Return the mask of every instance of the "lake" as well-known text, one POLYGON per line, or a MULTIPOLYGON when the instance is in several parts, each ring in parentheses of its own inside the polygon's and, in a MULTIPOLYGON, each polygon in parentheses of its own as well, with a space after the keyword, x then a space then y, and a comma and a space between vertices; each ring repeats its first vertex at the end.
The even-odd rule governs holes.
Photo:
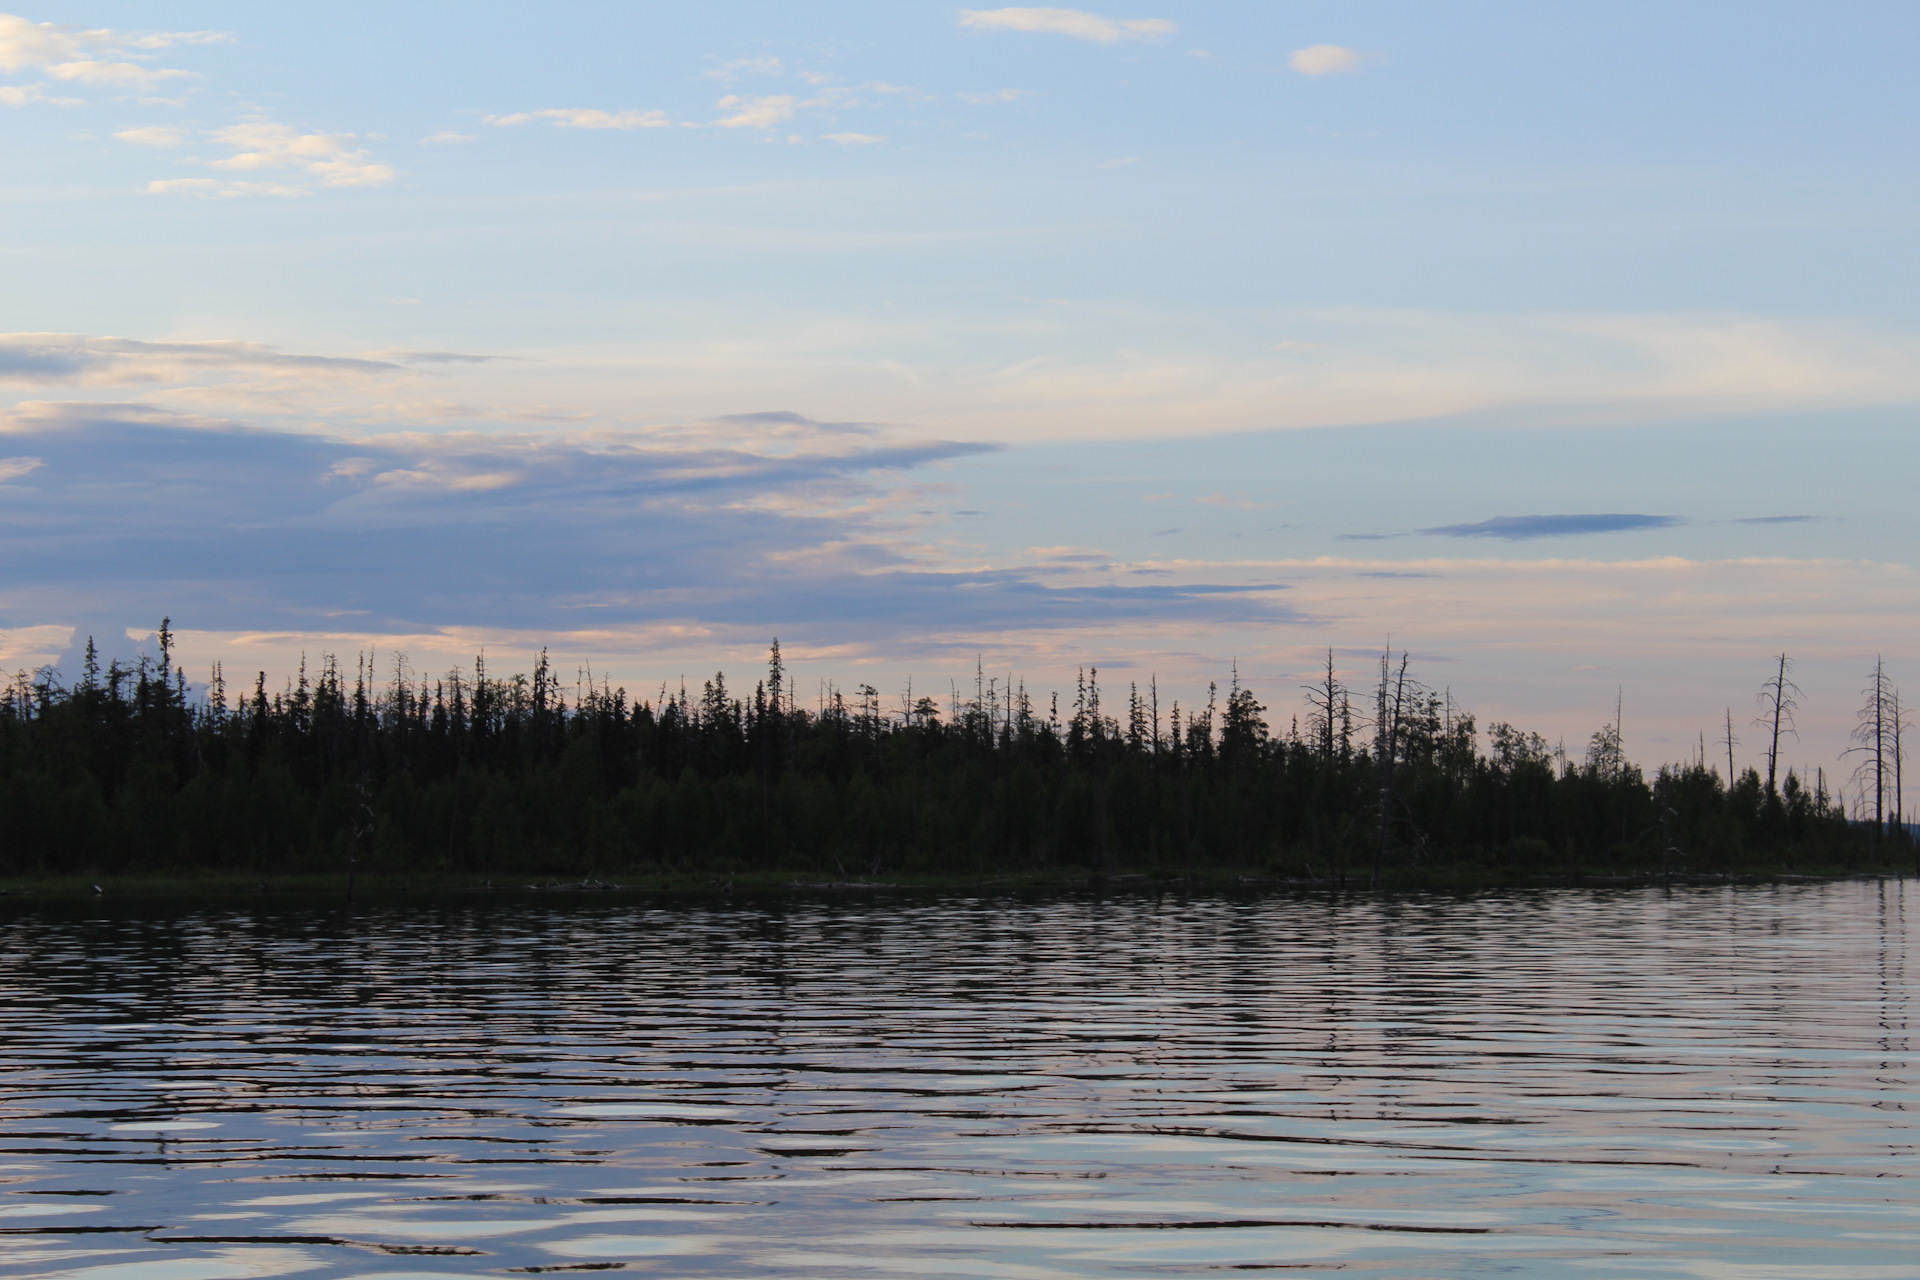
POLYGON ((0 905, 0 1274, 86 1280, 513 1275, 612 1269, 643 1276, 1168 1276, 1250 1271, 1402 1277, 1513 1275, 1871 1278, 1920 1276, 1920 1165, 1908 882, 1851 881, 1773 886, 1492 892, 1449 896, 868 897, 680 900, 556 893, 418 902, 189 906, 113 901, 0 905))

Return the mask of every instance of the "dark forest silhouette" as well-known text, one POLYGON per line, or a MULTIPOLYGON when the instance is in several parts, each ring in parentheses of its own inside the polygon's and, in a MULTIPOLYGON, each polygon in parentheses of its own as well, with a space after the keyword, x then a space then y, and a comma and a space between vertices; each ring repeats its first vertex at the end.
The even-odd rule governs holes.
POLYGON ((0 702, 0 873, 22 875, 244 871, 248 873, 803 874, 822 878, 1223 872, 1355 886, 1431 879, 1834 871, 1889 866, 1908 841, 1880 800, 1897 794, 1901 708, 1879 666, 1864 734, 1876 821, 1850 822, 1823 775, 1775 779, 1796 693, 1779 658, 1764 693, 1767 779, 1749 767, 1728 785, 1706 752, 1647 776, 1624 756, 1617 720, 1593 735, 1580 760, 1507 723, 1480 726, 1446 694, 1418 685, 1404 655, 1383 654, 1373 689, 1349 690, 1333 663, 1306 690, 1306 718, 1277 731, 1237 672, 1200 707, 1161 709, 1157 687, 1130 685, 1115 715, 1095 669, 1081 675, 1070 706, 1031 698, 1021 683, 984 674, 943 700, 910 691, 888 706, 870 685, 798 702, 775 641, 766 676, 737 694, 722 676, 642 701, 602 681, 559 682, 544 653, 530 674, 494 677, 482 661, 430 681, 411 676, 402 658, 381 675, 364 656, 348 671, 331 656, 274 692, 261 676, 235 696, 217 665, 203 697, 191 694, 163 622, 157 659, 101 670, 93 652, 70 688, 48 670, 15 679, 0 702))

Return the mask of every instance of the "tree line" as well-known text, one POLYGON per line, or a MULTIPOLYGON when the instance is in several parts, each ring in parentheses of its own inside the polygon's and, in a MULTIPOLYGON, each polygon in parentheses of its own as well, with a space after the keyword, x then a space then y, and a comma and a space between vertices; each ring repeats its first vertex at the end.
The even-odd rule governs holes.
POLYGON ((1235 672, 1200 705, 1162 707, 1156 681, 1111 695, 1095 667, 1081 672, 1068 705, 977 669, 970 689, 884 699, 870 684, 799 699, 776 642, 750 693, 724 676, 638 698, 604 680, 560 681, 543 651, 531 672, 496 676, 483 661, 430 679, 359 654, 350 668, 330 655, 270 691, 264 674, 233 690, 216 663, 203 691, 190 688, 164 621, 157 659, 101 667, 91 640, 82 672, 69 686, 51 669, 16 675, 0 698, 0 874, 430 872, 518 875, 787 872, 834 879, 1025 874, 1232 873, 1352 886, 1444 880, 1888 868, 1911 853, 1901 809, 1902 706, 1883 665, 1876 665, 1860 733, 1855 813, 1816 776, 1777 767, 1800 697, 1783 654, 1762 694, 1766 770, 1732 771, 1733 721, 1728 711, 1725 776, 1702 740, 1692 759, 1645 772, 1624 755, 1617 713, 1576 756, 1504 721, 1488 724, 1416 678, 1406 654, 1383 653, 1369 689, 1346 684, 1331 652, 1284 729, 1235 672))

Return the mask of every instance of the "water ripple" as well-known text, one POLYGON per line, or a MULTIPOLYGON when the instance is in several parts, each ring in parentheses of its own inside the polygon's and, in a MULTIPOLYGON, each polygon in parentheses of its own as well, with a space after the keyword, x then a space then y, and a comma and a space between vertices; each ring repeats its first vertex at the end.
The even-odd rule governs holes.
POLYGON ((686 1276, 1160 1276, 1268 1268, 1408 1277, 1567 1273, 1776 1278, 1920 1276, 1920 1163, 1904 882, 1367 899, 1170 897, 704 904, 497 901, 442 906, 188 909, 113 904, 6 906, 0 939, 0 1275, 86 1280, 441 1277, 617 1270, 686 1276))

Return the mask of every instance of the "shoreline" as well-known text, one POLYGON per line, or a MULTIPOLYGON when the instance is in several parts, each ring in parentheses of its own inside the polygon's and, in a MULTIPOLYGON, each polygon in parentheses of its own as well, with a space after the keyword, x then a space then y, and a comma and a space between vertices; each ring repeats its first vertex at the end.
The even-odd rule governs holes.
POLYGON ((727 875, 636 869, 577 878, 504 873, 359 874, 350 887, 342 874, 189 873, 166 875, 0 877, 0 908, 41 902, 240 902, 319 905, 433 899, 565 898, 571 900, 886 895, 931 896, 1081 893, 1285 893, 1363 895, 1502 890, 1619 889, 1809 883, 1912 879, 1912 869, 1888 865, 1822 874, 1765 869, 1719 873, 1606 873, 1521 876, 1439 871, 1387 877, 1370 890, 1364 875, 1339 881, 1260 874, 1254 869, 1218 868, 1189 872, 1150 870, 1098 874, 1083 868, 992 876, 904 875, 882 878, 824 879, 805 871, 759 871, 727 875))

